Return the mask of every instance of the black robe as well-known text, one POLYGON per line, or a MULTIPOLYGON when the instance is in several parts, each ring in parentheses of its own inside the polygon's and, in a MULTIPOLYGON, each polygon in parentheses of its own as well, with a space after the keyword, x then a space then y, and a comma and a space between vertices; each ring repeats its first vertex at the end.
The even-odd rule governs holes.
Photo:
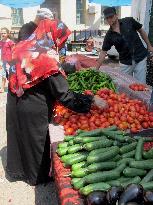
POLYGON ((51 163, 50 152, 50 146, 49 125, 53 112, 53 106, 56 99, 60 102, 65 106, 77 112, 84 113, 89 112, 92 101, 92 97, 79 94, 77 94, 69 90, 68 84, 66 80, 62 75, 63 74, 58 73, 51 76, 31 88, 26 90, 24 94, 19 98, 15 95, 9 91, 7 98, 6 116, 7 138, 7 168, 8 174, 13 177, 18 178, 23 177, 28 180, 31 185, 35 185, 39 183, 43 183, 47 181, 51 163))

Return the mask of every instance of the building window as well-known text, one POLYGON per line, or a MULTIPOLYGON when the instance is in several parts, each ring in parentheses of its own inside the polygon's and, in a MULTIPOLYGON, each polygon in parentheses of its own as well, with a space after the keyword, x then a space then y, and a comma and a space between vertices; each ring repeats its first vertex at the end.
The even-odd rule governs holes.
MULTIPOLYGON (((105 20, 103 12, 104 10, 107 6, 101 6, 101 25, 107 25, 106 20, 105 20)), ((120 14, 120 8, 122 7, 117 6, 119 7, 115 7, 117 14, 119 17, 119 19, 121 15, 120 14)))
POLYGON ((81 24, 85 24, 85 0, 76 0, 76 23, 77 25, 81 24))
POLYGON ((23 9, 21 8, 17 8, 19 9, 12 8, 12 14, 11 12, 12 20, 12 26, 15 27, 20 27, 24 24, 23 15, 23 9))

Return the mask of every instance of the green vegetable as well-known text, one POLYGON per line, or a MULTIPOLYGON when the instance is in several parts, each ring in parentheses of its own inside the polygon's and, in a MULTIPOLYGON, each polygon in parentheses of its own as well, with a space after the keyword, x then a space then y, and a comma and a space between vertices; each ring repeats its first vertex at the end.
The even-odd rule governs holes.
POLYGON ((117 154, 119 155, 117 155, 112 159, 110 160, 116 162, 117 162, 122 159, 121 155, 117 154))
POLYGON ((84 150, 85 148, 88 152, 89 151, 100 148, 109 147, 114 143, 110 140, 106 139, 105 140, 101 140, 97 141, 84 144, 83 148, 84 146, 84 150))
POLYGON ((134 168, 130 168, 128 167, 123 170, 123 174, 127 177, 143 176, 147 173, 146 170, 134 168))
POLYGON ((71 146, 74 145, 74 140, 71 140, 67 143, 71 146))
POLYGON ((114 147, 116 148, 110 149, 110 150, 103 153, 99 155, 94 155, 96 156, 92 155, 88 156, 87 161, 89 164, 96 163, 94 162, 99 162, 106 161, 111 159, 117 155, 118 155, 119 151, 119 148, 118 147, 114 147))
POLYGON ((123 163, 126 163, 124 164, 128 165, 130 161, 134 161, 134 159, 132 158, 124 158, 122 159, 117 162, 117 166, 123 163))
POLYGON ((66 155, 68 150, 68 147, 64 147, 62 148, 58 148, 56 151, 60 157, 61 156, 66 155))
POLYGON ((116 168, 116 162, 108 161, 110 162, 102 162, 90 164, 87 168, 88 168, 89 172, 93 172, 106 170, 110 170, 114 168, 116 168))
POLYGON ((125 168, 127 166, 125 165, 127 164, 123 163, 119 165, 115 170, 119 172, 121 174, 125 168))
POLYGON ((144 183, 149 182, 153 180, 153 170, 152 168, 142 180, 141 183, 144 183))
POLYGON ((109 181, 114 179, 118 179, 120 176, 120 175, 119 171, 115 170, 110 170, 112 171, 107 171, 92 173, 88 175, 87 175, 83 178, 86 184, 98 183, 99 182, 109 181))
POLYGON ((119 180, 110 180, 112 181, 107 181, 107 185, 108 184, 112 187, 119 187, 121 184, 119 180))
POLYGON ((141 180, 142 179, 138 176, 135 177, 127 181, 123 182, 121 182, 121 186, 125 188, 126 187, 130 184, 139 184, 141 180))
POLYGON ((139 161, 132 161, 129 163, 130 167, 141 169, 146 169, 144 170, 149 169, 153 169, 153 160, 143 160, 139 161))
POLYGON ((88 166, 88 163, 85 161, 82 162, 71 165, 73 166, 71 167, 73 171, 76 170, 81 169, 79 168, 84 168, 88 166))
POLYGON ((107 191, 111 188, 109 184, 102 182, 98 183, 90 184, 80 189, 80 193, 86 196, 95 191, 107 191))
POLYGON ((101 140, 106 140, 106 137, 104 136, 101 136, 97 137, 83 137, 82 139, 82 143, 85 143, 83 144, 88 143, 101 140))
POLYGON ((74 158, 80 155, 81 153, 82 152, 78 153, 77 153, 65 155, 61 157, 61 161, 64 162, 65 162, 69 159, 74 158))
POLYGON ((141 183, 142 187, 143 185, 144 190, 149 191, 153 191, 153 181, 149 181, 151 182, 141 183))
POLYGON ((82 150, 82 146, 80 144, 77 144, 73 145, 67 148, 69 149, 67 150, 69 154, 72 154, 82 150))
POLYGON ((81 178, 87 175, 88 173, 89 175, 89 172, 87 168, 82 168, 71 172, 71 177, 74 177, 81 178))
POLYGON ((143 144, 144 142, 142 138, 141 137, 138 141, 136 148, 135 155, 135 160, 140 161, 138 160, 142 160, 143 148, 143 144))
POLYGON ((93 155, 97 155, 104 152, 111 150, 117 146, 113 146, 111 147, 101 148, 92 150, 89 154, 89 156, 93 155))
POLYGON ((133 143, 126 145, 120 148, 120 153, 123 154, 127 153, 134 150, 136 148, 137 144, 137 142, 133 142, 133 143))
POLYGON ((134 157, 135 153, 135 150, 131 151, 122 155, 123 158, 129 158, 134 157))
POLYGON ((70 142, 69 141, 74 139, 74 136, 70 135, 68 135, 64 137, 64 141, 66 142, 70 142))
POLYGON ((77 178, 79 180, 76 180, 76 178, 74 178, 71 180, 71 183, 77 191, 78 189, 82 188, 85 184, 85 182, 83 178, 79 178, 81 179, 77 178))
POLYGON ((58 148, 63 148, 67 147, 69 143, 67 142, 63 142, 58 144, 58 148))
POLYGON ((88 153, 84 153, 86 152, 83 153, 83 152, 79 154, 78 156, 70 158, 67 160, 65 162, 66 165, 72 165, 83 161, 87 159, 88 153))

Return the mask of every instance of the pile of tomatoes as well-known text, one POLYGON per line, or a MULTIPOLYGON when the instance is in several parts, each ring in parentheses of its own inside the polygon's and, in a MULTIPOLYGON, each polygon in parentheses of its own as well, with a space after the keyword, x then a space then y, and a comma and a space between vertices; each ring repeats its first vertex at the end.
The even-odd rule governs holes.
POLYGON ((141 101, 136 99, 130 99, 125 93, 119 94, 116 93, 111 90, 107 89, 102 89, 96 92, 96 94, 105 100, 106 100, 109 106, 107 109, 103 110, 93 106, 92 107, 89 113, 85 114, 79 114, 72 111, 60 105, 57 105, 55 111, 55 119, 56 123, 59 123, 64 126, 65 134, 66 135, 74 135, 77 129, 78 130, 79 129, 88 131, 89 130, 93 130, 97 128, 104 128, 108 127, 112 125, 116 125, 119 129, 124 130, 128 130, 129 128, 131 132, 135 133, 143 129, 152 128, 153 128, 153 112, 148 112, 146 105, 141 101))
POLYGON ((135 91, 146 91, 147 89, 147 87, 143 84, 134 83, 134 84, 129 85, 129 88, 135 91))

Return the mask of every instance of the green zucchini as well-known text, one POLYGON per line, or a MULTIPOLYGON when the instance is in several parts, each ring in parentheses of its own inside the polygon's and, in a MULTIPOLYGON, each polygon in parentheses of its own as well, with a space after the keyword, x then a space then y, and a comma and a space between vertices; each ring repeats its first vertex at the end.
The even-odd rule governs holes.
POLYGON ((91 152, 90 150, 89 156, 96 155, 107 151, 111 150, 115 147, 117 146, 110 146, 112 147, 101 148, 92 150, 91 152))
POLYGON ((71 135, 68 135, 64 137, 64 141, 66 142, 70 142, 69 141, 74 139, 75 137, 71 135))
POLYGON ((141 180, 142 179, 138 176, 137 176, 133 178, 128 180, 129 181, 121 182, 121 186, 125 188, 126 187, 130 184, 139 184, 141 180))
POLYGON ((124 158, 122 159, 117 162, 117 166, 123 163, 126 163, 124 164, 128 165, 130 161, 134 161, 134 159, 132 158, 124 158))
POLYGON ((74 140, 71 140, 67 143, 71 146, 74 145, 74 140))
POLYGON ((80 144, 77 144, 73 145, 67 148, 69 149, 67 150, 69 154, 72 154, 82 150, 82 146, 80 144))
POLYGON ((69 154, 65 155, 61 157, 61 161, 64 162, 65 162, 69 159, 74 158, 80 155, 81 153, 82 152, 77 152, 79 153, 69 154))
POLYGON ((118 155, 119 151, 119 149, 120 148, 116 147, 112 149, 110 149, 110 150, 103 153, 99 155, 96 155, 94 156, 95 155, 89 156, 88 155, 87 162, 90 164, 98 162, 106 161, 111 159, 117 155, 118 155))
POLYGON ((153 160, 142 160, 140 161, 131 161, 129 164, 129 166, 133 168, 144 169, 146 170, 147 168, 147 170, 150 169, 148 170, 153 169, 153 160))
POLYGON ((90 184, 80 189, 80 193, 86 196, 95 191, 107 191, 112 187, 108 184, 103 182, 98 183, 90 184))
POLYGON ((134 168, 130 168, 128 167, 124 169, 123 172, 124 176, 128 177, 143 176, 147 173, 146 170, 134 168))
POLYGON ((75 137, 73 141, 74 141, 74 144, 76 144, 79 143, 77 144, 82 143, 82 140, 83 138, 78 135, 78 136, 75 137))
POLYGON ((85 161, 81 161, 83 162, 77 163, 72 165, 71 169, 74 171, 80 169, 80 168, 84 168, 88 166, 88 163, 85 161))
POLYGON ((110 160, 116 162, 122 159, 121 155, 117 154, 119 155, 117 155, 112 159, 110 160))
POLYGON ((153 191, 153 181, 149 181, 151 182, 141 183, 141 184, 143 187, 145 191, 153 191))
POLYGON ((143 152, 143 157, 146 159, 153 159, 153 149, 152 147, 149 151, 145 152, 143 152))
POLYGON ((83 161, 87 159, 88 155, 88 153, 84 152, 80 153, 78 156, 71 158, 70 158, 67 160, 65 162, 66 165, 71 165, 72 167, 72 165, 83 161))
POLYGON ((108 138, 119 141, 120 142, 125 142, 124 136, 115 132, 116 131, 110 131, 104 130, 102 133, 108 137, 108 138))
POLYGON ((68 142, 63 142, 58 144, 58 148, 63 148, 68 147, 69 142, 68 144, 68 142))
POLYGON ((102 140, 106 139, 104 140, 108 139, 104 136, 101 136, 97 137, 86 137, 82 138, 82 143, 85 143, 83 144, 92 142, 102 140))
POLYGON ((121 184, 119 180, 113 180, 105 182, 107 183, 112 187, 119 187, 121 184))
POLYGON ((120 173, 116 170, 110 170, 112 171, 107 171, 92 173, 88 175, 87 175, 83 178, 86 184, 90 184, 95 183, 109 181, 114 179, 118 179, 120 177, 120 173))
POLYGON ((136 148, 137 142, 133 142, 133 143, 126 145, 120 148, 120 153, 123 154, 127 153, 134 150, 136 148))
POLYGON ((71 172, 71 176, 73 179, 73 177, 77 178, 81 178, 87 175, 88 173, 89 175, 89 170, 86 168, 82 168, 71 172))
POLYGON ((153 180, 153 170, 152 168, 142 180, 141 183, 145 183, 149 182, 153 180))
POLYGON ((66 155, 68 150, 68 147, 64 147, 62 148, 58 148, 56 151, 60 157, 61 156, 66 155))
POLYGON ((131 158, 135 156, 135 150, 134 150, 132 151, 131 151, 122 155, 123 158, 131 158))
POLYGON ((116 168, 116 162, 108 161, 110 162, 102 162, 90 164, 87 168, 88 168, 89 172, 94 172, 99 171, 110 170, 114 168, 116 168))
POLYGON ((78 136, 83 137, 93 137, 101 135, 103 132, 104 131, 111 131, 109 130, 113 131, 118 129, 117 128, 116 126, 112 126, 108 128, 100 128, 90 131, 84 132, 78 135, 78 136))
POLYGON ((142 160, 143 148, 143 142, 144 144, 143 138, 140 138, 138 141, 136 148, 135 155, 135 160, 137 161, 142 160))
POLYGON ((127 182, 128 181, 134 178, 124 177, 123 176, 118 179, 117 180, 121 183, 127 182))
POLYGON ((81 177, 79 180, 79 177, 77 181, 76 178, 73 178, 71 181, 71 183, 76 190, 78 190, 84 186, 85 186, 85 182, 81 177))
POLYGON ((121 174, 125 168, 127 166, 125 165, 127 164, 123 163, 121 164, 117 167, 114 169, 117 171, 121 174))
POLYGON ((101 140, 97 141, 84 144, 83 148, 84 146, 84 150, 85 148, 88 152, 89 151, 100 148, 109 147, 113 144, 113 141, 107 139, 105 140, 101 140))

